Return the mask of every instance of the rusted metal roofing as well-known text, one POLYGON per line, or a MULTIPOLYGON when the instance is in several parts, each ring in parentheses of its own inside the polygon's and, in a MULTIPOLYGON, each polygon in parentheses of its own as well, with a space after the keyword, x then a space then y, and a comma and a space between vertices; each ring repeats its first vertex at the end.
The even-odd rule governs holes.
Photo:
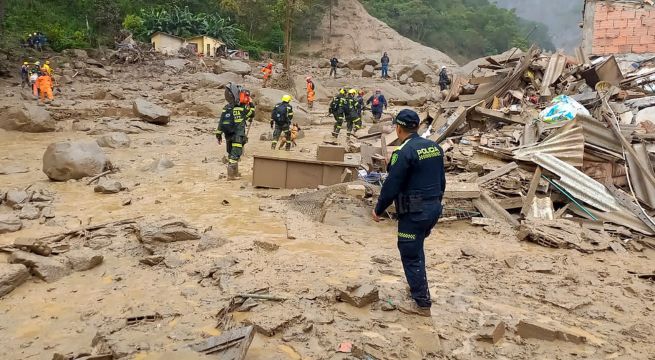
POLYGON ((550 154, 540 154, 536 153, 531 155, 531 160, 545 169, 560 177, 554 180, 556 184, 562 187, 567 191, 575 198, 589 205, 606 212, 613 211, 623 211, 622 207, 619 203, 604 185, 594 180, 574 167, 550 154))
POLYGON ((575 167, 582 167, 584 155, 584 143, 585 139, 583 135, 583 129, 575 120, 554 132, 551 136, 540 143, 527 147, 520 148, 514 151, 514 158, 518 160, 530 161, 533 154, 550 154, 559 159, 575 167))

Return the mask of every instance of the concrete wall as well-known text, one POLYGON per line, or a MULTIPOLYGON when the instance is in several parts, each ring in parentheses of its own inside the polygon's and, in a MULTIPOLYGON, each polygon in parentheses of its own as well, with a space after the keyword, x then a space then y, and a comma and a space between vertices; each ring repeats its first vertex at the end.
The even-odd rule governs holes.
POLYGON ((198 37, 187 39, 188 43, 196 44, 198 49, 198 53, 204 54, 204 56, 215 56, 216 51, 219 47, 224 45, 219 41, 210 37, 202 36, 204 37, 198 37), (209 55, 207 53, 209 45, 209 55))
POLYGON ((586 55, 604 55, 630 53, 640 54, 647 53, 655 53, 655 7, 639 3, 632 4, 607 1, 588 0, 586 5, 584 21, 584 38, 583 43, 586 55))
POLYGON ((184 46, 184 40, 179 38, 168 36, 164 34, 155 34, 151 39, 151 43, 153 43, 155 50, 165 54, 172 55, 177 53, 180 48, 184 46))

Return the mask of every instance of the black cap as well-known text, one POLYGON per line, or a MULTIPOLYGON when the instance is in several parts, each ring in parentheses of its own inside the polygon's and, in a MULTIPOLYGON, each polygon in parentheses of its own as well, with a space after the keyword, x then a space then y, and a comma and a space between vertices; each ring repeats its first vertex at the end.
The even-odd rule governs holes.
POLYGON ((420 119, 418 115, 414 110, 404 109, 397 115, 393 122, 395 124, 397 124, 403 127, 413 129, 418 127, 420 123, 420 119))

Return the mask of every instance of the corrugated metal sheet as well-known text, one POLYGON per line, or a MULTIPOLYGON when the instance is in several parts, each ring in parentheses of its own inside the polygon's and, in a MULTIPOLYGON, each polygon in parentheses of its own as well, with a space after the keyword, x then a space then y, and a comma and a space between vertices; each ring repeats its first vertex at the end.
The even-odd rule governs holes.
POLYGON ((607 152, 619 158, 622 158, 623 149, 620 143, 610 129, 604 124, 591 117, 583 115, 577 115, 574 121, 578 122, 583 127, 584 143, 592 145, 596 148, 602 148, 607 152))
MULTIPOLYGON (((620 225, 639 232, 646 235, 655 235, 655 233, 650 229, 638 218, 634 215, 626 211, 606 212, 599 211, 592 209, 588 209, 596 218, 602 221, 620 225)), ((584 218, 591 219, 588 214, 586 214, 581 210, 571 205, 568 210, 575 214, 584 218)))
MULTIPOLYGON (((644 174, 636 164, 635 160, 631 155, 627 155, 630 179, 636 196, 643 203, 647 205, 651 208, 655 208, 655 187, 651 186, 651 183, 646 174, 644 174)), ((645 165, 647 171, 649 171, 651 176, 655 176, 649 157, 648 152, 645 145, 640 143, 641 144, 634 144, 633 147, 640 162, 645 165)))
POLYGON ((550 85, 554 84, 559 78, 564 70, 566 65, 567 59, 565 55, 560 53, 554 53, 551 57, 543 77, 540 92, 541 96, 550 96, 551 94, 550 85))
POLYGON ((565 189, 575 198, 591 206, 604 211, 622 211, 623 209, 613 195, 608 191, 606 187, 570 165, 558 159, 550 154, 533 154, 531 160, 545 169, 560 177, 553 181, 565 189))
POLYGON ((518 160, 530 161, 533 154, 550 154, 559 159, 575 167, 582 167, 584 155, 584 139, 582 127, 574 120, 569 123, 555 132, 548 138, 540 143, 533 146, 521 148, 514 151, 514 158, 518 160))

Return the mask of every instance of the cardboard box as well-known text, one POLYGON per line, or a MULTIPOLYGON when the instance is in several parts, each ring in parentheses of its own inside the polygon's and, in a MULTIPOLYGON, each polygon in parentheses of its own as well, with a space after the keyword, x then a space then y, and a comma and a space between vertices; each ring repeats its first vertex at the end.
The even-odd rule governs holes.
POLYGON ((345 155, 345 148, 341 146, 329 145, 319 145, 317 152, 317 160, 322 161, 326 161, 343 162, 345 155))

